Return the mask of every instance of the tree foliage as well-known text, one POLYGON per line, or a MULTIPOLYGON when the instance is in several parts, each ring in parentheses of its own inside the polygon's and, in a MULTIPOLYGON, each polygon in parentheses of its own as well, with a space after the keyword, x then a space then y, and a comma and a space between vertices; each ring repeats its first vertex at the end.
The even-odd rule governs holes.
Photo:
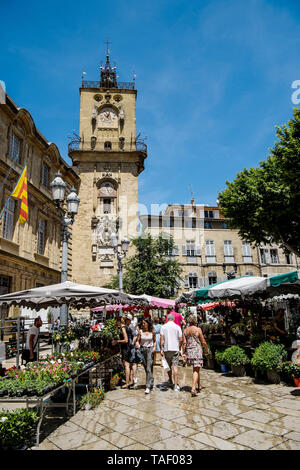
POLYGON ((236 178, 231 182, 226 181, 227 188, 219 193, 219 203, 223 214, 231 219, 230 227, 238 229, 242 239, 250 241, 255 245, 266 243, 276 243, 282 247, 288 252, 292 252, 300 257, 300 110, 295 107, 292 119, 282 126, 276 126, 276 135, 278 139, 266 160, 261 162, 258 168, 245 169, 237 174, 236 178))
MULTIPOLYGON (((178 261, 171 258, 174 248, 174 241, 172 237, 165 237, 162 233, 157 237, 152 237, 150 233, 136 238, 131 241, 135 248, 135 254, 128 258, 124 263, 123 286, 125 292, 137 295, 146 294, 158 297, 165 298, 172 296, 174 289, 180 287, 178 283, 181 278, 182 269, 178 261)), ((108 287, 117 289, 119 285, 118 280, 118 276, 114 276, 108 287)))

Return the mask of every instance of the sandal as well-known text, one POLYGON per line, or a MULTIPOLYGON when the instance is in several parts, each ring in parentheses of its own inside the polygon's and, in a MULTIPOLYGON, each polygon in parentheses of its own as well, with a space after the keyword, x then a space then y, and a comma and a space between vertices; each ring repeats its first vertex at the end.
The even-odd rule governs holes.
POLYGON ((192 390, 191 392, 191 396, 194 397, 198 396, 197 395, 197 392, 192 390))
POLYGON ((201 386, 199 387, 197 387, 196 391, 199 393, 202 389, 204 387, 201 386))

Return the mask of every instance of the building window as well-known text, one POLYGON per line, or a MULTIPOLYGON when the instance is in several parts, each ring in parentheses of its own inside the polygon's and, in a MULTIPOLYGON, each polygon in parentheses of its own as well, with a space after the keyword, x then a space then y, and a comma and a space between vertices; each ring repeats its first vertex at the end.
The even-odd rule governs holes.
POLYGON ((111 212, 111 199, 103 199, 103 210, 104 214, 110 214, 111 212))
POLYGON ((9 155, 13 160, 17 162, 20 160, 20 156, 21 142, 19 138, 13 133, 12 133, 10 137, 9 154, 9 155))
POLYGON ((10 200, 9 198, 8 204, 4 213, 3 218, 3 238, 7 239, 8 240, 12 240, 13 236, 14 228, 14 220, 15 204, 15 200, 11 198, 10 200))
POLYGON ((195 242, 193 241, 187 240, 186 244, 187 248, 187 256, 192 257, 196 256, 195 242))
POLYGON ((253 271, 247 271, 245 274, 245 276, 253 276, 253 271))
POLYGON ((224 243, 224 253, 225 263, 230 263, 234 262, 234 255, 233 251, 232 242, 231 240, 225 240, 224 243))
POLYGON ((110 141, 106 141, 104 144, 104 149, 107 150, 111 150, 112 148, 112 143, 110 141))
POLYGON ((43 219, 39 219, 38 230, 38 235, 37 252, 42 255, 44 254, 45 247, 46 233, 46 221, 43 219))
POLYGON ((215 271, 212 271, 208 273, 208 281, 209 285, 217 283, 217 275, 215 271))
POLYGON ((189 287, 189 288, 194 289, 196 289, 198 285, 198 280, 197 273, 189 273, 188 279, 189 287))
POLYGON ((228 229, 228 223, 226 222, 222 222, 222 229, 228 229))
POLYGON ((215 249, 214 242, 213 240, 206 240, 205 245, 205 249, 206 259, 207 263, 215 263, 216 261, 215 249))
POLYGON ((242 244, 242 249, 243 259, 244 263, 252 263, 252 259, 251 246, 249 242, 243 241, 242 244))
POLYGON ((49 181, 50 169, 43 161, 42 166, 42 185, 47 188, 49 189, 49 181))
POLYGON ((214 214, 213 216, 213 211, 211 210, 205 210, 204 213, 204 217, 207 218, 213 218, 214 214))
MULTIPOLYGON (((10 293, 11 281, 11 277, 5 276, 0 276, 0 295, 4 295, 10 293)), ((0 319, 4 319, 8 317, 9 307, 10 306, 3 305, 5 306, 0 306, 0 319)))
POLYGON ((265 249, 261 248, 260 251, 261 264, 268 264, 269 262, 269 253, 268 249, 265 249))
POLYGON ((210 222, 206 222, 205 220, 204 224, 204 228, 207 229, 211 229, 212 227, 212 223, 210 222))
POLYGON ((290 265, 291 263, 292 265, 292 255, 290 254, 286 254, 285 256, 286 260, 286 264, 290 265))
POLYGON ((276 264, 278 264, 279 261, 278 256, 278 250, 276 249, 270 249, 270 253, 271 263, 276 264))

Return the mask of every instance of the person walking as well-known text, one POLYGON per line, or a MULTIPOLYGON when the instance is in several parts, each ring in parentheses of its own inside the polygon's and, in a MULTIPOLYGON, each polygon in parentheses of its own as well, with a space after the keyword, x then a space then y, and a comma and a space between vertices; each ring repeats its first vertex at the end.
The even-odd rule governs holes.
POLYGON ((174 317, 174 323, 178 325, 180 327, 184 327, 186 324, 186 322, 183 317, 180 313, 175 311, 173 308, 169 307, 168 309, 168 313, 166 317, 166 324, 168 321, 169 315, 173 315, 174 317))
POLYGON ((209 355, 209 349, 203 335, 201 328, 197 327, 197 318, 194 316, 190 316, 188 319, 188 327, 184 330, 183 335, 183 355, 187 361, 187 365, 193 367, 193 371, 192 384, 191 394, 194 398, 197 394, 196 388, 197 384, 199 393, 201 389, 200 382, 200 370, 203 366, 203 356, 202 345, 209 355))
POLYGON ((34 323, 29 329, 27 333, 25 349, 23 351, 22 357, 25 362, 25 366, 28 362, 32 362, 37 361, 38 346, 39 334, 39 329, 42 325, 43 324, 42 320, 40 316, 39 315, 36 319, 35 317, 34 323))
POLYGON ((154 365, 158 365, 156 361, 156 357, 159 352, 160 354, 160 336, 161 326, 160 321, 158 317, 155 317, 154 320, 154 329, 156 336, 156 349, 154 353, 154 357, 153 361, 154 365))
POLYGON ((168 373, 169 377, 169 383, 173 386, 172 373, 174 377, 174 391, 179 391, 180 389, 178 382, 178 367, 180 352, 182 341, 182 331, 180 327, 174 322, 174 315, 170 313, 168 315, 168 322, 162 326, 160 334, 160 345, 162 361, 165 359, 169 367, 168 373))
POLYGON ((116 320, 116 325, 119 331, 120 339, 117 339, 112 342, 113 346, 119 343, 121 351, 121 355, 125 372, 125 386, 120 387, 123 389, 128 389, 132 385, 134 385, 130 381, 130 345, 132 338, 132 332, 129 326, 125 325, 124 318, 119 316, 116 320))
POLYGON ((145 394, 149 394, 154 385, 153 370, 153 356, 156 349, 156 335, 154 330, 153 332, 153 327, 151 318, 144 318, 142 322, 142 329, 139 331, 137 340, 140 346, 140 351, 143 357, 143 363, 146 374, 146 385, 145 394))

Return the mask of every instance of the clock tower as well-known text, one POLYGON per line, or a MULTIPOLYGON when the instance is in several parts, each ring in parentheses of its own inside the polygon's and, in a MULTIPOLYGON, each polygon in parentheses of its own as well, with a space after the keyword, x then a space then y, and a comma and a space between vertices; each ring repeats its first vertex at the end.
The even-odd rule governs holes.
MULTIPOLYGON (((109 53, 107 53, 105 65, 100 67, 100 81, 83 81, 80 90, 80 120, 79 135, 74 134, 69 144, 69 155, 72 160, 73 168, 80 177, 79 195, 80 199, 79 211, 75 219, 72 232, 73 274, 73 282, 101 286, 108 283, 112 275, 117 274, 117 263, 111 239, 111 233, 117 233, 120 242, 124 237, 130 239, 138 235, 138 175, 144 170, 144 161, 147 156, 147 147, 143 140, 137 138, 136 125, 136 101, 137 93, 134 82, 121 82, 117 80, 116 67, 111 66, 109 53)), ((129 257, 132 248, 129 247, 129 257)))

